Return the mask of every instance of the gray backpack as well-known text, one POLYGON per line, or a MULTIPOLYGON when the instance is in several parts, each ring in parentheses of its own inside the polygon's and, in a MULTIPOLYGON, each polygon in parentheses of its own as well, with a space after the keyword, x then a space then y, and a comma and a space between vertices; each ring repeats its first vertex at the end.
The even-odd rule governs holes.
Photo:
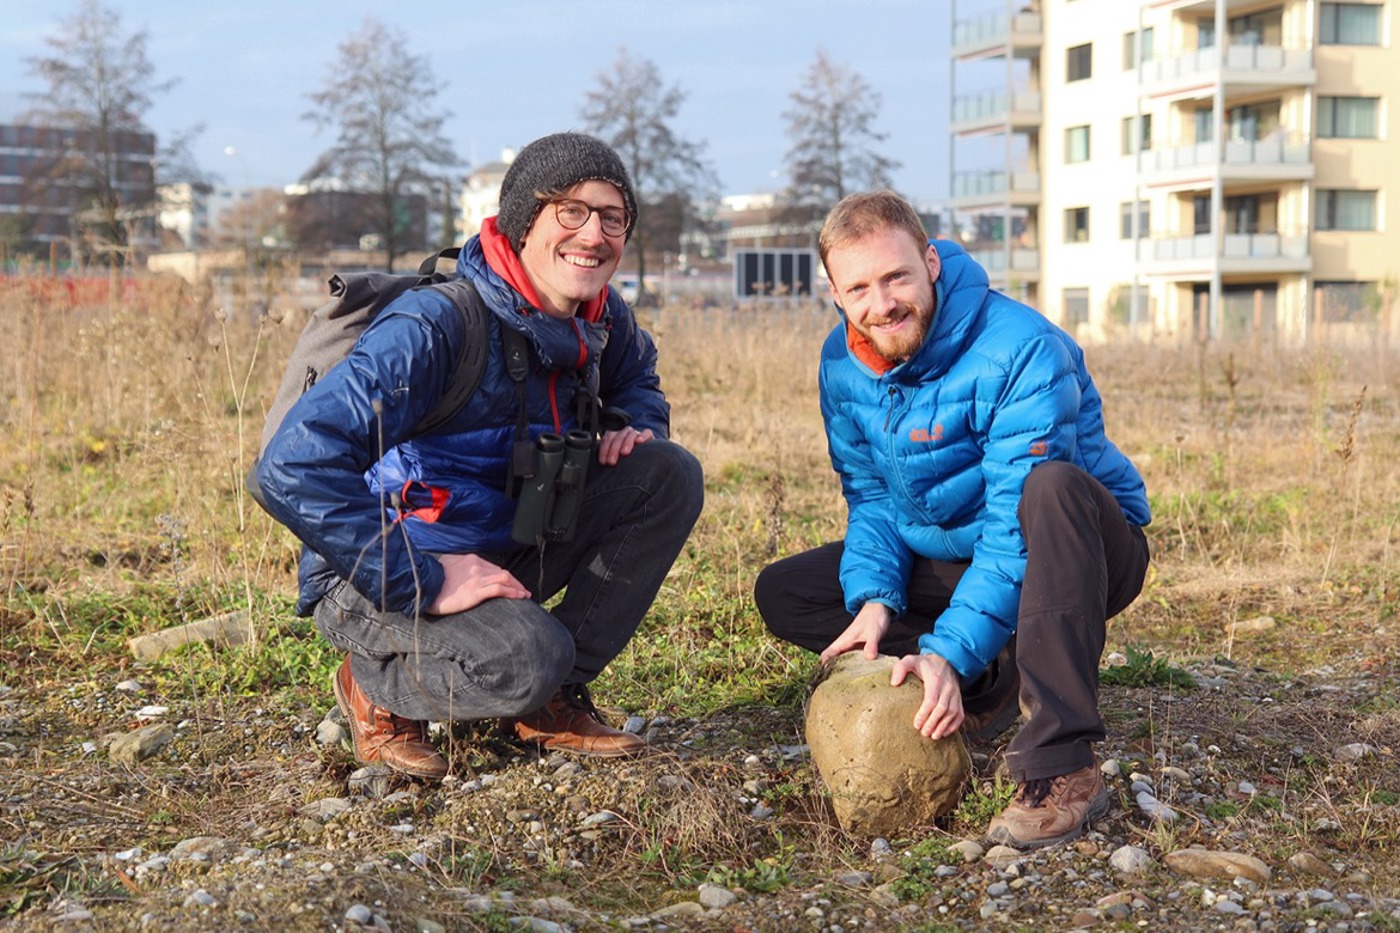
MULTIPOLYGON (((466 403, 480 385, 489 351, 489 312, 469 279, 451 278, 441 270, 454 268, 459 250, 453 246, 425 259, 417 274, 399 275, 375 272, 336 274, 329 279, 330 300, 314 311, 293 348, 278 389, 268 409, 259 447, 259 459, 299 397, 349 354, 360 334, 389 304, 412 288, 433 288, 446 295, 462 315, 467 336, 450 385, 442 400, 415 426, 415 435, 426 434, 448 422, 466 403)), ((261 493, 254 477, 257 459, 247 475, 247 487, 261 505, 261 493)), ((505 327, 504 336, 513 337, 514 332, 505 327)), ((517 381, 524 381, 523 367, 517 381)))

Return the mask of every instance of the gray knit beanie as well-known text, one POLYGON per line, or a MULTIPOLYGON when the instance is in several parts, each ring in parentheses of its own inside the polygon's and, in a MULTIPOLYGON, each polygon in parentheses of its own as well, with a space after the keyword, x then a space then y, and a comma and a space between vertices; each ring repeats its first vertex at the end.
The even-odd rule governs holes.
POLYGON ((613 184, 622 194, 625 206, 635 223, 638 214, 635 196, 625 165, 613 149, 594 137, 578 133, 566 132, 546 136, 532 142, 521 150, 509 168, 502 183, 499 210, 496 220, 498 229, 506 236, 515 252, 519 254, 525 236, 542 206, 535 193, 564 189, 583 181, 600 180, 613 184))

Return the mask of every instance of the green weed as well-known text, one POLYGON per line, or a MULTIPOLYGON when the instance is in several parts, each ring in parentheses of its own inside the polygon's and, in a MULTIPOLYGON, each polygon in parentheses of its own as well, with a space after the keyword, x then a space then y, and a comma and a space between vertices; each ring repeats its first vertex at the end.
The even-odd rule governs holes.
POLYGON ((1192 690, 1196 685, 1194 678, 1186 671, 1170 664, 1166 659, 1157 657, 1151 650, 1135 645, 1128 645, 1125 650, 1126 660, 1124 664, 1107 667, 1100 671, 1100 684, 1128 687, 1171 686, 1192 690))

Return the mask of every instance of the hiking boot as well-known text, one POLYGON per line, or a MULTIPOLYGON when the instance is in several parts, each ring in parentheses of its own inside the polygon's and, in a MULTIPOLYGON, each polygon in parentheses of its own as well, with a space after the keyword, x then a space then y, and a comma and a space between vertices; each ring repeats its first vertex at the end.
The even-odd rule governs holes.
POLYGON ((646 742, 640 736, 611 728, 603 720, 584 684, 568 684, 563 686, 543 708, 528 716, 502 721, 503 730, 521 740, 538 745, 545 750, 594 757, 621 757, 639 754, 646 748, 646 742))
POLYGON ((448 773, 448 764, 428 739, 426 722, 404 718, 371 703, 355 682, 350 672, 350 660, 348 655, 333 677, 332 684, 337 704, 351 731, 355 757, 364 764, 376 763, 417 778, 439 781, 448 773))
POLYGON ((1015 660, 1004 654, 994 660, 988 671, 973 684, 971 690, 963 696, 965 718, 961 728, 966 738, 974 742, 989 743, 1007 731, 1016 721, 1020 713, 1019 702, 1020 676, 1015 660))
POLYGON ((987 835, 988 840, 1018 848, 1036 848, 1066 841, 1080 836, 1090 821, 1107 813, 1110 799, 1097 766, 1092 766, 1064 775, 1028 781, 1019 787, 1010 805, 991 821, 987 835))

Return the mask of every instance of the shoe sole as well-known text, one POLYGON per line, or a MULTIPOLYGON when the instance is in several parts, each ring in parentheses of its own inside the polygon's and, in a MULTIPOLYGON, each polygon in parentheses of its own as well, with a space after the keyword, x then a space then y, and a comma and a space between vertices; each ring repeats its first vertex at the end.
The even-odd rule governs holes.
POLYGON ((352 740, 352 751, 356 760, 363 765, 381 765, 392 771, 420 779, 434 781, 441 781, 444 775, 436 771, 428 772, 407 768, 384 761, 371 761, 365 758, 360 749, 360 735, 349 704, 343 694, 337 670, 332 679, 333 693, 339 710, 346 721, 352 740))
POLYGON ((1058 836, 1029 840, 1019 840, 1003 827, 999 827, 988 833, 987 840, 1020 849, 1035 849, 1047 847, 1079 838, 1093 821, 1105 815, 1110 808, 1110 796, 1106 788, 1090 804, 1083 821, 1077 826, 1058 836))

